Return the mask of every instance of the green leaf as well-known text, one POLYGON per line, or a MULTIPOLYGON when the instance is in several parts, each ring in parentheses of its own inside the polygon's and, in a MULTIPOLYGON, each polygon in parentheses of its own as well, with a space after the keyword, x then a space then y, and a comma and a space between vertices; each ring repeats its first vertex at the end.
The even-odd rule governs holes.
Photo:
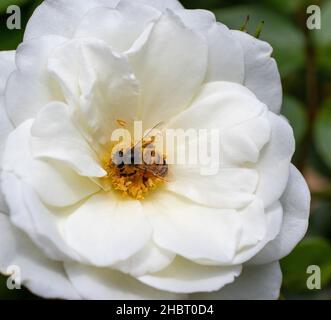
POLYGON ((314 139, 317 151, 321 156, 326 164, 331 168, 331 110, 331 100, 324 103, 319 113, 315 122, 314 129, 314 139))
POLYGON ((302 32, 286 17, 262 6, 256 5, 244 5, 217 10, 214 12, 219 21, 225 24, 232 29, 240 29, 248 14, 250 17, 250 21, 248 27, 248 31, 250 34, 254 34, 258 25, 263 21, 265 22, 260 38, 260 39, 268 42, 274 47, 274 56, 278 64, 282 76, 284 77, 295 71, 304 65, 304 38, 302 32))
POLYGON ((288 119, 290 123, 293 128, 296 142, 297 145, 299 145, 303 138, 306 132, 307 128, 307 120, 308 122, 307 116, 305 112, 304 105, 299 100, 294 97, 290 96, 285 96, 284 98, 282 110, 282 114, 288 119))
POLYGON ((320 238, 309 238, 304 240, 296 247, 292 253, 281 261, 281 263, 283 274, 283 289, 293 292, 306 292, 310 291, 307 287, 307 280, 310 274, 307 274, 307 268, 312 265, 316 265, 320 267, 321 271, 321 287, 324 288, 331 280, 331 245, 326 239, 320 238))

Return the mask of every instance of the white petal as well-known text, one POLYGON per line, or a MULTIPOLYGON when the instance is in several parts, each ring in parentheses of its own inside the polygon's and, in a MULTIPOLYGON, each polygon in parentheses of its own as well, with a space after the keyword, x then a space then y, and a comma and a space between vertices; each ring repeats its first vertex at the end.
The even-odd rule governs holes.
POLYGON ((187 107, 190 102, 199 89, 205 77, 207 65, 207 57, 208 49, 206 44, 202 37, 184 26, 179 17, 170 12, 166 12, 155 25, 146 42, 140 50, 130 54, 129 57, 134 69, 134 71, 141 85, 141 101, 142 108, 140 117, 144 120, 145 128, 150 128, 161 121, 165 121, 187 107))
POLYGON ((274 202, 279 200, 285 189, 288 181, 289 175, 290 164, 295 148, 295 143, 292 129, 285 118, 282 117, 269 112, 268 118, 271 125, 271 135, 270 140, 261 153, 259 162, 257 163, 255 167, 259 174, 260 179, 256 193, 264 202, 266 208, 274 203, 274 202))
POLYGON ((241 217, 243 225, 243 230, 240 243, 235 257, 232 263, 238 264, 247 262, 259 252, 260 252, 267 243, 272 240, 275 239, 279 232, 282 224, 283 212, 281 204, 277 202, 268 208, 264 210, 264 217, 260 215, 262 210, 261 205, 263 205, 259 202, 254 203, 249 207, 241 212, 241 217))
POLYGON ((99 39, 105 41, 114 50, 118 52, 128 51, 135 41, 149 24, 150 23, 157 20, 161 13, 154 8, 125 1, 121 1, 116 9, 104 8, 102 7, 91 10, 82 20, 75 33, 75 37, 89 37, 99 39))
POLYGON ((175 254, 169 251, 162 249, 157 246, 152 242, 149 242, 143 249, 136 254, 130 258, 124 261, 115 264, 113 267, 125 273, 127 273, 135 277, 145 275, 143 274, 157 272, 165 268, 172 263, 175 257, 175 254))
POLYGON ((135 200, 129 200, 124 201, 112 193, 100 193, 93 196, 84 203, 79 206, 76 211, 71 214, 68 219, 65 226, 65 235, 69 245, 75 249, 80 254, 94 265, 101 266, 109 266, 117 262, 128 259, 143 248, 151 238, 151 228, 146 218, 143 213, 142 208, 139 202, 135 200))
MULTIPOLYGON (((257 100, 253 93, 241 85, 229 82, 214 82, 205 85, 190 107, 171 120, 167 127, 173 129, 188 130, 192 128, 198 129, 209 130, 210 137, 208 141, 209 145, 218 141, 211 135, 211 130, 218 130, 219 136, 219 161, 221 165, 235 166, 249 162, 256 162, 263 147, 268 141, 270 136, 270 126, 268 116, 268 112, 266 106, 257 100)), ((170 160, 174 156, 170 153, 170 160)))
POLYGON ((241 266, 220 267, 206 266, 202 266, 188 261, 181 258, 176 258, 176 260, 166 269, 157 273, 142 276, 138 278, 142 282, 157 289, 171 291, 169 292, 183 293, 206 292, 217 291, 225 285, 234 281, 234 280, 241 272, 241 266))
POLYGON ((2 166, 1 161, 2 157, 5 146, 6 140, 9 134, 13 129, 13 126, 8 117, 4 104, 4 99, 1 95, 0 98, 0 171, 2 166))
POLYGON ((51 101, 63 101, 63 96, 54 80, 46 68, 49 56, 54 49, 65 41, 65 38, 58 36, 45 36, 40 38, 25 42, 18 47, 16 57, 16 61, 18 69, 12 73, 8 80, 5 95, 5 100, 7 112, 13 123, 17 126, 26 120, 35 117, 36 113, 45 105, 51 101))
POLYGON ((169 192, 164 191, 156 194, 143 202, 144 209, 150 220, 154 231, 153 236, 155 243, 161 247, 178 254, 190 260, 198 260, 216 263, 228 263, 232 261, 239 238, 241 225, 239 217, 234 210, 217 209, 201 206, 189 201, 169 192))
POLYGON ((56 35, 49 35, 43 36, 37 39, 33 39, 24 42, 19 45, 16 52, 16 60, 17 68, 24 74, 32 76, 42 77, 46 77, 45 73, 48 60, 49 57, 56 47, 57 47, 68 41, 65 37, 63 37, 56 35))
POLYGON ((137 3, 146 5, 151 6, 157 9, 162 12, 166 11, 166 9, 178 10, 184 8, 178 0, 125 0, 125 1, 133 3, 137 3))
POLYGON ((71 205, 98 191, 100 188, 88 178, 82 177, 66 166, 56 161, 44 161, 35 159, 32 157, 30 145, 31 139, 30 133, 32 121, 27 121, 15 129, 8 138, 3 160, 3 170, 14 173, 17 177, 33 187, 43 201, 49 205, 56 206, 66 206, 71 205))
POLYGON ((200 32, 203 36, 205 31, 207 31, 216 23, 216 19, 214 14, 210 11, 199 9, 192 10, 188 9, 183 9, 181 10, 177 10, 176 9, 175 14, 180 17, 183 23, 188 27, 196 32, 200 32))
MULTIPOLYGON (((1 180, 2 164, 2 159, 3 153, 5 146, 6 141, 9 134, 13 129, 13 127, 7 115, 4 105, 4 100, 2 96, 0 96, 0 178, 1 180)), ((5 201, 5 200, 0 187, 0 212, 7 213, 9 212, 8 207, 5 201)))
POLYGON ((217 292, 209 294, 202 293, 191 295, 190 298, 199 300, 203 299, 212 300, 275 300, 279 298, 281 284, 282 282, 282 276, 280 267, 278 261, 270 264, 258 266, 244 266, 242 274, 232 283, 226 286, 217 292))
POLYGON ((306 183, 300 172, 293 166, 291 166, 289 181, 283 196, 282 196, 281 201, 284 212, 284 217, 280 232, 274 240, 268 243, 258 255, 251 260, 251 263, 256 264, 262 264, 281 259, 290 253, 297 244, 303 237, 307 231, 310 208, 310 194, 306 183))
POLYGON ((166 184, 167 189, 185 197, 198 204, 210 206, 215 208, 232 209, 239 209, 245 207, 255 199, 254 192, 256 189, 258 181, 258 176, 256 171, 244 168, 238 168, 220 169, 217 174, 211 175, 201 175, 200 167, 178 166, 170 166, 171 174, 174 177, 173 180, 166 184))
POLYGON ((212 12, 204 10, 179 10, 174 13, 179 16, 180 16, 185 25, 197 32, 198 32, 207 40, 209 51, 207 76, 206 77, 205 82, 220 81, 230 81, 242 84, 244 83, 244 71, 245 71, 243 50, 238 40, 234 37, 229 29, 224 25, 216 21, 214 14, 212 12))
POLYGON ((238 165, 258 162, 262 148, 266 145, 270 138, 271 130, 270 122, 269 122, 267 109, 265 108, 259 115, 228 129, 221 132, 221 149, 223 153, 223 161, 226 163, 236 164, 238 165))
POLYGON ((16 127, 23 122, 34 117, 39 110, 45 105, 51 101, 56 100, 62 100, 57 98, 49 88, 47 83, 40 82, 38 78, 26 76, 18 70, 16 70, 10 75, 7 85, 5 95, 5 104, 8 115, 16 127))
POLYGON ((276 113, 280 112, 282 101, 282 89, 280 75, 275 60, 271 58, 272 52, 272 48, 269 44, 254 37, 244 32, 238 31, 233 31, 233 35, 240 43, 243 49, 245 65, 245 76, 244 85, 254 92, 260 100, 268 106, 270 110, 276 113))
MULTIPOLYGON (((7 204, 3 193, 1 189, 1 186, 0 188, 0 212, 1 212, 8 215, 9 213, 9 209, 7 204)), ((2 173, 0 170, 0 187, 2 183, 1 181, 1 177, 2 173)))
POLYGON ((53 260, 63 261, 69 258, 81 261, 80 257, 66 244, 62 235, 62 222, 66 216, 66 212, 62 212, 58 207, 54 213, 42 203, 32 188, 11 173, 2 172, 2 188, 7 202, 10 209, 10 217, 11 221, 14 225, 28 234, 33 241, 44 253, 48 257, 53 260))
POLYGON ((1 51, 0 54, 0 71, 1 69, 0 78, 0 96, 3 95, 6 85, 9 75, 16 69, 15 60, 15 51, 1 51))
POLYGON ((31 128, 31 143, 32 153, 35 158, 48 159, 55 159, 64 163, 76 171, 79 175, 89 177, 103 177, 108 174, 102 167, 97 155, 72 122, 70 118, 68 105, 58 102, 47 104, 38 114, 31 128))
POLYGON ((191 128, 200 129, 228 129, 260 115, 264 111, 265 107, 255 96, 250 90, 239 84, 221 81, 219 82, 212 82, 204 85, 194 100, 189 108, 185 110, 175 117, 169 122, 168 127, 174 129, 182 129, 186 130, 191 128))
POLYGON ((27 25, 24 37, 24 41, 50 34, 59 35, 66 37, 72 37, 77 26, 85 14, 92 8, 104 6, 112 8, 116 6, 120 0, 91 0, 87 1, 75 0, 46 0, 35 10, 27 25))
POLYGON ((122 55, 114 54, 110 47, 103 41, 96 39, 90 39, 83 38, 69 41, 55 50, 49 59, 47 69, 54 77, 61 88, 67 102, 70 106, 75 117, 78 122, 80 127, 86 127, 86 131, 98 142, 103 143, 109 142, 112 131, 115 127, 115 120, 120 119, 128 122, 138 117, 137 116, 139 88, 137 81, 130 68, 127 58, 122 55))
POLYGON ((52 261, 46 258, 43 254, 31 241, 27 236, 17 229, 13 227, 8 218, 4 215, 0 213, 0 240, 1 244, 0 251, 0 271, 6 275, 9 267, 16 266, 20 268, 20 273, 22 284, 29 288, 33 293, 46 298, 79 299, 80 297, 73 286, 68 279, 61 263, 52 261))
POLYGON ((266 237, 267 221, 266 216, 264 210, 263 203, 260 199, 255 199, 255 201, 245 208, 239 211, 240 216, 242 221, 242 232, 240 238, 240 242, 239 242, 237 250, 240 251, 247 247, 250 247, 255 245, 266 237))
POLYGON ((118 271, 108 269, 104 269, 85 266, 81 264, 69 263, 65 263, 65 268, 70 280, 73 284, 78 292, 83 298, 93 300, 150 300, 152 299, 163 300, 183 298, 186 297, 162 291, 156 290, 148 286, 144 285, 137 280, 118 271))

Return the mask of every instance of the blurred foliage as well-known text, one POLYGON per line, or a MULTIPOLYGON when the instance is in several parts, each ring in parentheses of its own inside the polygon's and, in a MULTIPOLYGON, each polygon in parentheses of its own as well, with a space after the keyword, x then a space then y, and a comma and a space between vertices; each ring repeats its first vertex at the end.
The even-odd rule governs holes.
POLYGON ((300 243, 292 253, 281 261, 284 279, 283 281, 283 285, 288 291, 297 292, 305 292, 307 289, 306 283, 307 279, 307 268, 312 265, 318 265, 321 269, 321 286, 322 288, 330 282, 331 278, 331 246, 329 242, 322 238, 308 238, 300 243))
POLYGON ((318 64, 321 70, 321 75, 328 81, 324 81, 321 84, 323 91, 327 93, 330 98, 331 94, 331 35, 331 0, 325 2, 321 5, 322 27, 323 32, 314 32, 313 36, 316 47, 317 57, 318 64))
POLYGON ((248 15, 249 16, 249 20, 247 29, 249 33, 254 34, 259 24, 264 20, 264 26, 260 38, 269 42, 274 47, 274 56, 278 63, 281 74, 284 76, 296 71, 304 65, 304 38, 302 34, 294 24, 285 17, 271 9, 263 7, 259 5, 245 5, 216 10, 216 17, 230 28, 235 29, 242 25, 248 15))
POLYGON ((296 145, 299 146, 303 139, 307 129, 307 114, 305 113, 304 104, 298 99, 292 96, 284 96, 282 111, 282 114, 288 119, 290 123, 293 128, 296 142, 296 145))
POLYGON ((330 145, 331 141, 331 100, 329 100, 324 102, 317 116, 316 120, 314 124, 314 139, 316 147, 318 151, 323 158, 326 164, 331 167, 331 149, 330 145))
MULTIPOLYGON (((312 193, 312 208, 309 229, 306 237, 289 256, 281 261, 284 278, 282 292, 282 299, 331 299, 331 137, 331 0, 266 0, 262 1, 244 0, 181 0, 186 8, 212 10, 219 21, 234 29, 240 29, 249 14, 248 32, 254 34, 259 24, 264 20, 264 25, 260 38, 269 42, 274 48, 274 56, 279 66, 284 90, 283 115, 287 117, 293 127, 297 145, 297 149, 294 160, 297 165, 305 176, 312 193), (322 30, 308 30, 306 26, 306 20, 308 16, 306 12, 307 6, 314 4, 321 6, 322 20, 322 30), (308 290, 305 283, 310 275, 306 273, 308 265, 320 265, 322 272, 322 290, 308 290)), ((0 50, 8 50, 15 49, 22 40, 24 27, 35 8, 42 0, 0 0, 0 50), (7 7, 12 4, 16 4, 21 7, 22 19, 22 30, 10 30, 6 29, 7 7)), ((9 291, 6 287, 6 277, 0 277, 0 298, 13 299, 30 299, 35 297, 24 290, 9 291)))

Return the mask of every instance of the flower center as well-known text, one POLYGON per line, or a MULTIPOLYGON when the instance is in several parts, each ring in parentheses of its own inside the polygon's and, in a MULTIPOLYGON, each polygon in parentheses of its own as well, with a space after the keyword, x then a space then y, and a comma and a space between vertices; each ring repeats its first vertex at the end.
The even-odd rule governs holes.
POLYGON ((168 166, 165 159, 165 156, 158 152, 153 144, 153 139, 150 140, 142 142, 135 146, 132 145, 128 147, 119 144, 114 147, 112 151, 111 157, 108 161, 105 166, 112 185, 114 189, 122 193, 123 197, 130 197, 141 201, 151 190, 155 190, 158 186, 164 183, 168 174, 168 166))

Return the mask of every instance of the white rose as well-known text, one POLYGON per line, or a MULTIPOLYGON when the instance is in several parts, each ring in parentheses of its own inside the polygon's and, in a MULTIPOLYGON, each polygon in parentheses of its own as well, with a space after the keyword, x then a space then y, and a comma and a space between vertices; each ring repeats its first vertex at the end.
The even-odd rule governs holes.
POLYGON ((282 100, 280 77, 269 45, 242 32, 232 31, 216 21, 212 13, 202 10, 186 10, 175 0, 46 0, 34 13, 28 24, 23 42, 15 52, 0 52, 0 112, 1 182, 3 195, 0 218, 0 271, 5 273, 10 265, 20 266, 23 285, 42 297, 72 299, 277 299, 281 283, 281 273, 278 261, 292 250, 306 232, 310 199, 305 180, 290 162, 295 146, 292 130, 287 121, 279 114, 282 100), (115 119, 130 124, 131 119, 140 119, 148 128, 161 121, 171 128, 220 129, 220 149, 223 159, 217 174, 203 177, 198 167, 174 165, 168 167, 172 177, 150 192, 149 186, 143 200, 128 187, 128 197, 122 197, 120 191, 114 189, 114 176, 110 178, 103 156, 107 154, 110 134, 116 128, 115 119))

